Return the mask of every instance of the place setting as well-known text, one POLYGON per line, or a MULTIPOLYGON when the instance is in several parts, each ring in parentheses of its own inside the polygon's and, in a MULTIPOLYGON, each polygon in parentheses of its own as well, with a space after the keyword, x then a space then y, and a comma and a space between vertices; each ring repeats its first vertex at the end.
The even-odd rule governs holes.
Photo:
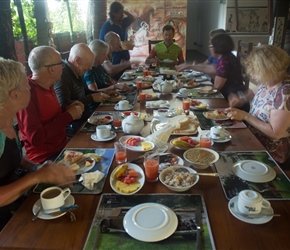
POLYGON ((205 135, 210 138, 216 143, 222 143, 229 142, 232 138, 232 136, 230 134, 224 127, 220 126, 215 126, 211 127, 209 132, 205 135))
POLYGON ((109 141, 115 138, 116 137, 116 133, 113 131, 111 131, 112 126, 110 125, 100 125, 96 127, 96 132, 91 135, 91 138, 92 140, 100 142, 109 141))
POLYGON ((120 111, 124 111, 133 109, 133 104, 130 104, 129 101, 125 100, 122 100, 118 102, 114 107, 115 110, 120 111))
POLYGON ((135 79, 136 77, 136 75, 131 72, 126 71, 126 73, 125 71, 121 77, 122 80, 127 81, 131 81, 135 79))

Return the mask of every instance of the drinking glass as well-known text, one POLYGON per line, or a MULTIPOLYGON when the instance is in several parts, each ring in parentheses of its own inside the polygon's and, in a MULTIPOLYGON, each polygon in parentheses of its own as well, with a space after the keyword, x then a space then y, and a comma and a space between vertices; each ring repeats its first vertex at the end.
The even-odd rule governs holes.
POLYGON ((115 152, 115 156, 117 164, 122 164, 127 162, 126 148, 125 145, 122 144, 118 142, 115 142, 114 145, 115 152))
POLYGON ((139 94, 139 99, 141 104, 142 103, 146 102, 146 93, 142 92, 139 94))
POLYGON ((122 117, 120 112, 113 112, 113 126, 115 129, 119 129, 122 125, 122 117))
POLYGON ((140 92, 142 90, 143 86, 143 82, 141 81, 137 81, 136 83, 136 87, 140 92))
POLYGON ((144 156, 144 163, 145 173, 145 177, 148 182, 156 182, 158 179, 159 158, 159 153, 155 152, 146 152, 144 156))
POLYGON ((211 140, 210 138, 203 134, 203 135, 200 136, 200 147, 205 148, 210 148, 211 146, 212 141, 211 140))
POLYGON ((183 100, 183 104, 182 102, 184 113, 187 115, 189 115, 190 109, 190 99, 188 98, 184 98, 183 100))

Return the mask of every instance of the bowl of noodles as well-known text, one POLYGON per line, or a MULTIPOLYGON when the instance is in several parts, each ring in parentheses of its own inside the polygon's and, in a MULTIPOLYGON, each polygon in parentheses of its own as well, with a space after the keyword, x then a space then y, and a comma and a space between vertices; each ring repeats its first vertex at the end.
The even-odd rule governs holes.
POLYGON ((207 148, 193 148, 186 150, 183 155, 184 159, 193 164, 193 168, 194 167, 198 169, 204 169, 208 167, 212 164, 216 162, 219 158, 219 154, 215 151, 207 148))

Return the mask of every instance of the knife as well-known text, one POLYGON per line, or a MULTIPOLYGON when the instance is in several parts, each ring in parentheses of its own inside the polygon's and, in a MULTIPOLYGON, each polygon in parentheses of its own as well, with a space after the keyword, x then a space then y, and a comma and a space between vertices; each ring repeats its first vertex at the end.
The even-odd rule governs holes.
POLYGON ((197 229, 196 236, 196 250, 202 250, 202 240, 201 236, 202 230, 201 225, 202 227, 202 222, 201 207, 199 207, 196 209, 195 216, 195 221, 197 229))
POLYGON ((142 155, 137 158, 133 159, 129 161, 126 162, 128 163, 136 162, 144 158, 144 155, 142 155))
POLYGON ((42 209, 41 205, 35 214, 32 219, 32 221, 35 221, 38 217, 42 209))
POLYGON ((48 214, 58 212, 65 212, 72 209, 77 209, 78 207, 78 205, 73 205, 69 206, 63 207, 52 209, 43 210, 44 213, 48 214))

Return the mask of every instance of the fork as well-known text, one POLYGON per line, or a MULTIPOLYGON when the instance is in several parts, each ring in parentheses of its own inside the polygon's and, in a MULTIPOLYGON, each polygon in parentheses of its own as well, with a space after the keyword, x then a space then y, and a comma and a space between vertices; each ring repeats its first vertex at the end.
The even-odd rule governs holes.
POLYGON ((103 207, 99 207, 98 214, 97 212, 95 225, 96 227, 96 234, 93 245, 93 249, 97 249, 98 239, 100 232, 100 227, 102 222, 105 217, 105 211, 103 207))

